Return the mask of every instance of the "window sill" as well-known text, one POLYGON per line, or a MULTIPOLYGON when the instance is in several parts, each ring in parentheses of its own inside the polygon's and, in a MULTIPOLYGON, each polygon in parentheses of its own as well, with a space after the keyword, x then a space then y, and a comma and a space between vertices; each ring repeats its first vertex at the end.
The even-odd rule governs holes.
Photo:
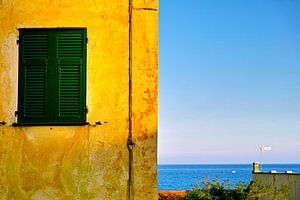
POLYGON ((70 122, 66 122, 52 123, 46 123, 43 122, 39 123, 13 123, 12 125, 17 127, 24 126, 81 126, 90 125, 90 123, 88 122, 81 123, 75 122, 74 123, 70 122))

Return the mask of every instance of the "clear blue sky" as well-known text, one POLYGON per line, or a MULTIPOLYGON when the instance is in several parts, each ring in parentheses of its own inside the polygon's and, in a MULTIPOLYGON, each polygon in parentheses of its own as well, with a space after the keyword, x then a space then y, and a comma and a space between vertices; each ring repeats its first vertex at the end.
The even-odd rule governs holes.
POLYGON ((273 151, 263 153, 263 162, 268 163, 300 163, 300 1, 295 0, 165 0, 160 0, 159 21, 159 66, 160 70, 159 91, 159 163, 251 163, 259 160, 259 146, 263 144, 270 145, 273 151))

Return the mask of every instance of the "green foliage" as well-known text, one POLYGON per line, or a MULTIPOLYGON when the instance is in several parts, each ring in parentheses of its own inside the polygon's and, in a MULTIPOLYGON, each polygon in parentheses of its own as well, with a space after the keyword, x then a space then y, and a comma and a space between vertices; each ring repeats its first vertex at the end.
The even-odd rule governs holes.
POLYGON ((248 184, 238 182, 234 188, 229 188, 229 180, 220 183, 217 178, 212 181, 210 181, 204 177, 199 184, 194 185, 191 191, 188 191, 185 197, 185 200, 258 200, 264 197, 268 197, 269 199, 276 200, 288 200, 288 189, 285 185, 279 188, 274 188, 270 185, 264 185, 259 182, 252 182, 248 184))
POLYGON ((252 182, 249 186, 247 192, 247 200, 258 200, 263 198, 264 197, 268 197, 268 199, 277 200, 285 200, 289 199, 289 190, 287 186, 282 186, 279 188, 276 187, 274 188, 273 189, 271 185, 263 185, 262 183, 258 182, 252 182))

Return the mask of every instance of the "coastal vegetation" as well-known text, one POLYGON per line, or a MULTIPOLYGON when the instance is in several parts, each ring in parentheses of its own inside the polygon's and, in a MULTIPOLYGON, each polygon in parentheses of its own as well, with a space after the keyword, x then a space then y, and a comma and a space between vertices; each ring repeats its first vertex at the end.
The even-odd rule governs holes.
POLYGON ((249 184, 241 183, 239 182, 233 187, 230 186, 229 181, 225 181, 222 183, 219 182, 217 178, 212 181, 205 178, 204 177, 200 183, 193 186, 192 190, 188 191, 187 192, 183 200, 258 200, 267 197, 267 199, 278 200, 286 200, 289 198, 288 193, 288 186, 282 186, 278 188, 274 188, 270 185, 266 185, 256 181, 249 184))
POLYGON ((207 178, 203 178, 199 184, 193 185, 192 189, 187 191, 160 191, 159 196, 159 200, 258 200, 262 199, 275 200, 289 200, 289 190, 287 186, 282 186, 278 188, 274 188, 270 185, 261 184, 263 183, 256 181, 252 181, 250 184, 238 182, 235 186, 231 185, 228 180, 221 183, 216 177, 213 181, 208 180, 207 178))

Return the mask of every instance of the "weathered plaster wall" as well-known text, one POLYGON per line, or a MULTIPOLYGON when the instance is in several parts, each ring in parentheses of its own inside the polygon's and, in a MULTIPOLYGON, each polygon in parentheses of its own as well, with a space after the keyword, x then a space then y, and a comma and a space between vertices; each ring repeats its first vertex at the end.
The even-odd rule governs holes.
POLYGON ((294 173, 290 174, 286 173, 272 173, 260 172, 258 173, 252 173, 253 180, 258 181, 265 185, 271 185, 273 189, 277 188, 278 189, 282 187, 288 187, 289 197, 290 200, 296 200, 300 199, 300 174, 298 173, 294 173))
MULTIPOLYGON (((32 0, 28 1, 16 0, 0 0, 0 121, 6 121, 6 125, 0 127, 0 199, 52 199, 110 199, 117 200, 126 199, 127 194, 128 162, 127 140, 128 130, 128 0, 32 0), (13 127, 12 124, 17 121, 14 113, 17 109, 18 55, 18 32, 17 27, 86 27, 88 32, 87 69, 87 105, 89 109, 87 119, 92 125, 82 126, 57 126, 13 127), (108 123, 98 126, 93 125, 98 120, 108 123)), ((157 199, 157 177, 156 173, 157 135, 157 81, 158 77, 157 48, 157 0, 133 0, 133 41, 132 45, 133 67, 132 77, 133 105, 133 139, 135 143, 133 155, 133 198, 139 200, 157 199)))
POLYGON ((148 182, 151 185, 156 186, 156 178, 149 179, 147 178, 156 176, 153 171, 156 167, 156 161, 154 162, 148 159, 142 159, 145 158, 151 158, 157 151, 157 147, 152 143, 156 143, 157 138, 155 133, 157 132, 157 94, 158 86, 156 82, 158 78, 158 61, 156 58, 158 57, 156 28, 158 19, 157 16, 157 12, 158 6, 156 1, 134 1, 133 17, 133 55, 132 53, 133 59, 133 102, 134 117, 133 126, 133 135, 136 145, 134 152, 134 195, 137 199, 156 199, 159 197, 151 195, 151 192, 147 192, 147 195, 142 192, 148 190, 148 189, 146 184, 140 187, 144 182, 148 182), (145 176, 139 176, 139 174, 145 174, 145 176), (142 95, 141 93, 135 91, 142 91, 142 95), (144 48, 146 44, 147 48, 144 48))

